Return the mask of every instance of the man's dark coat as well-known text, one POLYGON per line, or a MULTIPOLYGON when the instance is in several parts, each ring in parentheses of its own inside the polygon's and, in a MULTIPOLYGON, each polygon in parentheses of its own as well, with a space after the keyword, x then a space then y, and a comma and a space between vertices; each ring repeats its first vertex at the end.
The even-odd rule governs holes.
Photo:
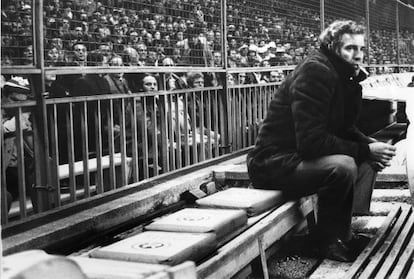
POLYGON ((354 69, 351 65, 335 54, 323 48, 311 54, 297 66, 281 85, 271 101, 268 112, 260 129, 254 148, 248 155, 247 161, 249 174, 254 186, 260 188, 269 188, 278 189, 282 177, 292 171, 303 160, 311 160, 323 156, 337 154, 349 155, 354 158, 357 164, 368 159, 370 153, 368 145, 370 139, 361 133, 355 126, 361 105, 362 91, 359 82, 366 76, 361 72, 358 77, 354 77, 354 69))

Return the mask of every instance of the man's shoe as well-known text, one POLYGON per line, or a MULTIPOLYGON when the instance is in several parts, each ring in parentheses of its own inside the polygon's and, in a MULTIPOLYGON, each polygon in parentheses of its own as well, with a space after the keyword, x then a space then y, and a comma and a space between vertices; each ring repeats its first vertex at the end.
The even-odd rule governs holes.
POLYGON ((355 260, 355 256, 346 244, 346 243, 341 240, 337 238, 321 249, 321 256, 328 259, 336 261, 345 262, 352 262, 355 260))
POLYGON ((371 239, 368 235, 361 233, 355 233, 354 235, 353 233, 351 240, 345 242, 346 245, 350 250, 352 254, 355 258, 362 252, 370 241, 371 239))

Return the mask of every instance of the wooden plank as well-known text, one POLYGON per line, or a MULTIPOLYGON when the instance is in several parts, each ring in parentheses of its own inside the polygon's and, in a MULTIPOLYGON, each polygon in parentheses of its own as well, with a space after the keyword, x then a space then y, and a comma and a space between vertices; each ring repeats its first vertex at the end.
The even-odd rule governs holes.
POLYGON ((200 278, 230 278, 236 274, 239 270, 248 264, 259 255, 259 249, 257 239, 262 234, 264 247, 267 248, 281 237, 303 219, 303 215, 298 211, 298 202, 291 201, 284 204, 267 216, 261 220, 254 226, 250 228, 227 244, 218 249, 216 255, 200 264, 197 268, 197 273, 200 278))
POLYGON ((413 262, 414 252, 414 237, 412 228, 411 227, 410 234, 411 234, 407 240, 406 240, 408 245, 405 247, 403 252, 400 256, 397 263, 396 264, 394 269, 389 277, 390 279, 405 278, 413 278, 411 277, 405 277, 404 274, 409 267, 408 265, 413 262))
POLYGON ((388 215, 385 221, 383 226, 379 229, 376 235, 369 243, 365 249, 364 249, 343 278, 344 279, 348 278, 350 279, 355 278, 358 273, 366 266, 367 266, 371 258, 383 243, 387 235, 391 230, 392 226, 396 219, 401 215, 402 211, 402 207, 398 207, 391 211, 388 215))
POLYGON ((408 272, 407 276, 405 277, 408 278, 414 278, 414 264, 412 263, 409 271, 408 272))
POLYGON ((400 215, 394 224, 392 230, 388 234, 385 240, 376 252, 375 255, 364 269, 360 276, 362 278, 370 278, 374 276, 377 271, 386 260, 399 234, 403 228, 411 211, 411 207, 403 207, 400 215))
POLYGON ((403 229, 399 235, 389 254, 377 273, 375 278, 386 278, 391 272, 399 258, 401 254, 404 250, 407 244, 407 238, 413 230, 414 222, 414 215, 411 208, 408 213, 410 215, 408 221, 404 225, 403 229))

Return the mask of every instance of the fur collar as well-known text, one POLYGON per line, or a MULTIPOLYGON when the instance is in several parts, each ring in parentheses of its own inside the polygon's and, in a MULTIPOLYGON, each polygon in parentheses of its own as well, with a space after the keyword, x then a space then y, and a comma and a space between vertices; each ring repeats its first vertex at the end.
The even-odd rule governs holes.
POLYGON ((329 50, 324 46, 321 46, 320 49, 321 53, 323 53, 333 65, 339 76, 341 78, 345 80, 354 80, 357 82, 359 82, 365 79, 366 79, 367 75, 362 71, 359 72, 358 76, 355 76, 355 71, 352 65, 343 59, 335 53, 333 51, 329 50))

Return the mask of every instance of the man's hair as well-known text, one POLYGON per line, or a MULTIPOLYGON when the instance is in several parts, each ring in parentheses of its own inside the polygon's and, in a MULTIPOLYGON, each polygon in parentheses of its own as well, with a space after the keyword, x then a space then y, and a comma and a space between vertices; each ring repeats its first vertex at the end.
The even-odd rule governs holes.
POLYGON ((87 47, 86 44, 80 41, 76 41, 72 46, 72 51, 74 51, 76 46, 79 45, 80 45, 84 46, 87 51, 87 47))
POLYGON ((334 51, 341 47, 341 39, 344 34, 365 34, 365 26, 358 24, 354 21, 350 20, 337 20, 332 23, 320 34, 319 38, 320 44, 330 50, 334 51))
POLYGON ((189 72, 187 76, 187 81, 190 87, 193 87, 194 86, 194 82, 196 79, 203 78, 204 80, 204 76, 203 73, 197 72, 189 72))

